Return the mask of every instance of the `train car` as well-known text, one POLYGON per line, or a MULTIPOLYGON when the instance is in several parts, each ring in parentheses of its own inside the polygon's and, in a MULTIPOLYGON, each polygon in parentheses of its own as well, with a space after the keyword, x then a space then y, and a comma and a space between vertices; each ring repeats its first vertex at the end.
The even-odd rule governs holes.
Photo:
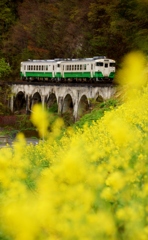
POLYGON ((61 71, 62 77, 66 82, 67 80, 74 81, 80 81, 80 82, 89 80, 93 78, 94 60, 92 59, 74 59, 70 60, 61 62, 61 71))
POLYGON ((33 81, 48 80, 46 81, 53 79, 55 76, 56 71, 57 73, 57 62, 54 60, 30 60, 22 62, 21 61, 21 66, 20 75, 22 80, 33 81))
POLYGON ((33 81, 41 81, 64 82, 76 82, 87 82, 108 81, 112 81, 114 77, 115 73, 115 61, 111 59, 109 59, 104 56, 100 57, 101 56, 97 57, 81 59, 65 59, 43 60, 30 60, 23 62, 21 62, 21 66, 20 73, 22 80, 33 81))
POLYGON ((91 81, 95 82, 98 81, 105 81, 109 80, 112 81, 114 77, 115 73, 115 61, 111 59, 107 59, 106 57, 93 57, 95 58, 78 59, 74 59, 67 61, 62 61, 61 64, 61 74, 63 79, 67 79, 79 81, 91 81))
POLYGON ((106 81, 104 80, 108 80, 112 81, 114 78, 115 74, 116 66, 115 67, 116 63, 115 60, 111 59, 107 59, 106 57, 102 58, 94 57, 95 63, 95 77, 98 81, 100 79, 106 81))

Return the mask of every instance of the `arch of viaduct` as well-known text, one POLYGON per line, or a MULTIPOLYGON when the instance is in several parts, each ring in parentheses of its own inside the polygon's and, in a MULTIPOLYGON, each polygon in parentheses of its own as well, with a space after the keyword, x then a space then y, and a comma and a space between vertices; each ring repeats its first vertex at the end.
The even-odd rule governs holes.
POLYGON ((90 99, 96 99, 100 97, 104 100, 111 98, 115 92, 115 88, 112 86, 103 87, 81 86, 60 86, 52 85, 54 86, 42 85, 35 85, 13 84, 11 87, 13 93, 11 99, 10 103, 10 107, 12 112, 23 109, 25 109, 26 113, 31 110, 32 106, 36 103, 41 103, 44 108, 45 105, 48 109, 54 105, 58 106, 57 107, 57 112, 61 115, 66 112, 71 112, 75 120, 81 116, 85 110, 89 109, 90 105, 90 99))

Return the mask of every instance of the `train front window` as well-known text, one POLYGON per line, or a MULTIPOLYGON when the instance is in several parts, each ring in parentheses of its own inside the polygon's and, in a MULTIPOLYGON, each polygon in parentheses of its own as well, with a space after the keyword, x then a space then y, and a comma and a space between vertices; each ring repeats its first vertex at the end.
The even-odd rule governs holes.
POLYGON ((96 66, 103 66, 103 62, 96 62, 96 66))
POLYGON ((105 68, 108 68, 108 63, 105 63, 105 68))
POLYGON ((115 63, 112 63, 111 61, 110 66, 111 67, 115 67, 115 63))

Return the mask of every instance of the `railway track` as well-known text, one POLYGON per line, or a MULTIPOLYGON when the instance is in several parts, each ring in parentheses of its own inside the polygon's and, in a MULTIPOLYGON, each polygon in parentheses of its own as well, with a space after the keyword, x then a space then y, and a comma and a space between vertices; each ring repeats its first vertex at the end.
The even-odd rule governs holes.
POLYGON ((41 86, 59 86, 63 87, 67 86, 72 87, 84 87, 89 86, 94 88, 95 87, 112 87, 116 86, 116 84, 112 82, 113 83, 109 82, 104 83, 106 82, 87 83, 86 82, 80 83, 74 83, 68 82, 69 83, 48 82, 30 82, 18 81, 16 82, 9 82, 6 84, 11 85, 26 85, 41 86))

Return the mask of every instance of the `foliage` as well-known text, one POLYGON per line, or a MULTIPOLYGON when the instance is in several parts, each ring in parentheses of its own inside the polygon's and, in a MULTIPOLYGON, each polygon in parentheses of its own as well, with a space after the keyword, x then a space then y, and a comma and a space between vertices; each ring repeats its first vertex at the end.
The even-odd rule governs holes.
POLYGON ((2 79, 7 76, 11 73, 11 68, 8 63, 7 64, 4 58, 1 58, 0 61, 0 79, 2 79))
POLYGON ((30 116, 29 116, 25 114, 21 115, 17 115, 16 118, 16 129, 20 130, 21 131, 27 128, 29 128, 33 127, 33 126, 30 120, 30 116))
MULTIPOLYGON (((14 8, 16 8, 15 4, 10 0, 11 1, 5 0, 1 0, 0 3, 0 43, 2 47, 3 40, 7 37, 8 33, 8 32, 10 28, 14 22, 15 19, 14 8)), ((0 57, 1 55, 1 49, 0 51, 0 57)))
POLYGON ((58 107, 57 103, 53 103, 55 104, 52 104, 52 106, 48 108, 48 111, 52 113, 57 113, 58 111, 58 107))
POLYGON ((4 83, 0 85, 0 115, 8 115, 10 114, 10 110, 8 106, 8 101, 10 100, 11 94, 11 90, 9 86, 8 86, 4 83))
MULTIPOLYGON (((64 135, 57 141, 63 126, 61 119, 56 119, 55 123, 49 127, 53 130, 48 133, 48 123, 49 113, 43 111, 42 106, 36 106, 33 110, 32 120, 38 129, 40 134, 46 134, 47 141, 42 141, 36 146, 26 144, 24 137, 19 133, 13 147, 9 147, 0 149, 0 210, 1 214, 0 223, 0 237, 3 239, 25 240, 26 239, 74 239, 127 240, 138 239, 142 240, 148 238, 147 223, 148 174, 147 170, 148 164, 148 155, 147 151, 148 143, 148 85, 143 77, 144 76, 145 68, 142 55, 131 53, 124 61, 122 70, 122 76, 127 76, 127 70, 131 73, 138 72, 136 83, 131 79, 131 82, 120 81, 127 90, 124 103, 110 111, 106 111, 103 117, 89 126, 85 126, 74 131, 72 128, 68 128, 64 135), (135 65, 135 71, 132 70, 135 65), (137 64, 139 67, 137 71, 137 64)), ((110 104, 116 106, 115 102, 111 100, 104 105, 102 103, 102 109, 110 104)))
POLYGON ((111 110, 116 107, 119 103, 119 100, 115 99, 111 99, 104 101, 100 103, 96 102, 93 102, 93 110, 89 113, 88 113, 81 117, 81 119, 79 119, 79 121, 74 124, 74 128, 80 127, 78 128, 81 128, 85 126, 83 125, 91 126, 95 122, 102 117, 103 117, 104 113, 107 111, 111 110))

